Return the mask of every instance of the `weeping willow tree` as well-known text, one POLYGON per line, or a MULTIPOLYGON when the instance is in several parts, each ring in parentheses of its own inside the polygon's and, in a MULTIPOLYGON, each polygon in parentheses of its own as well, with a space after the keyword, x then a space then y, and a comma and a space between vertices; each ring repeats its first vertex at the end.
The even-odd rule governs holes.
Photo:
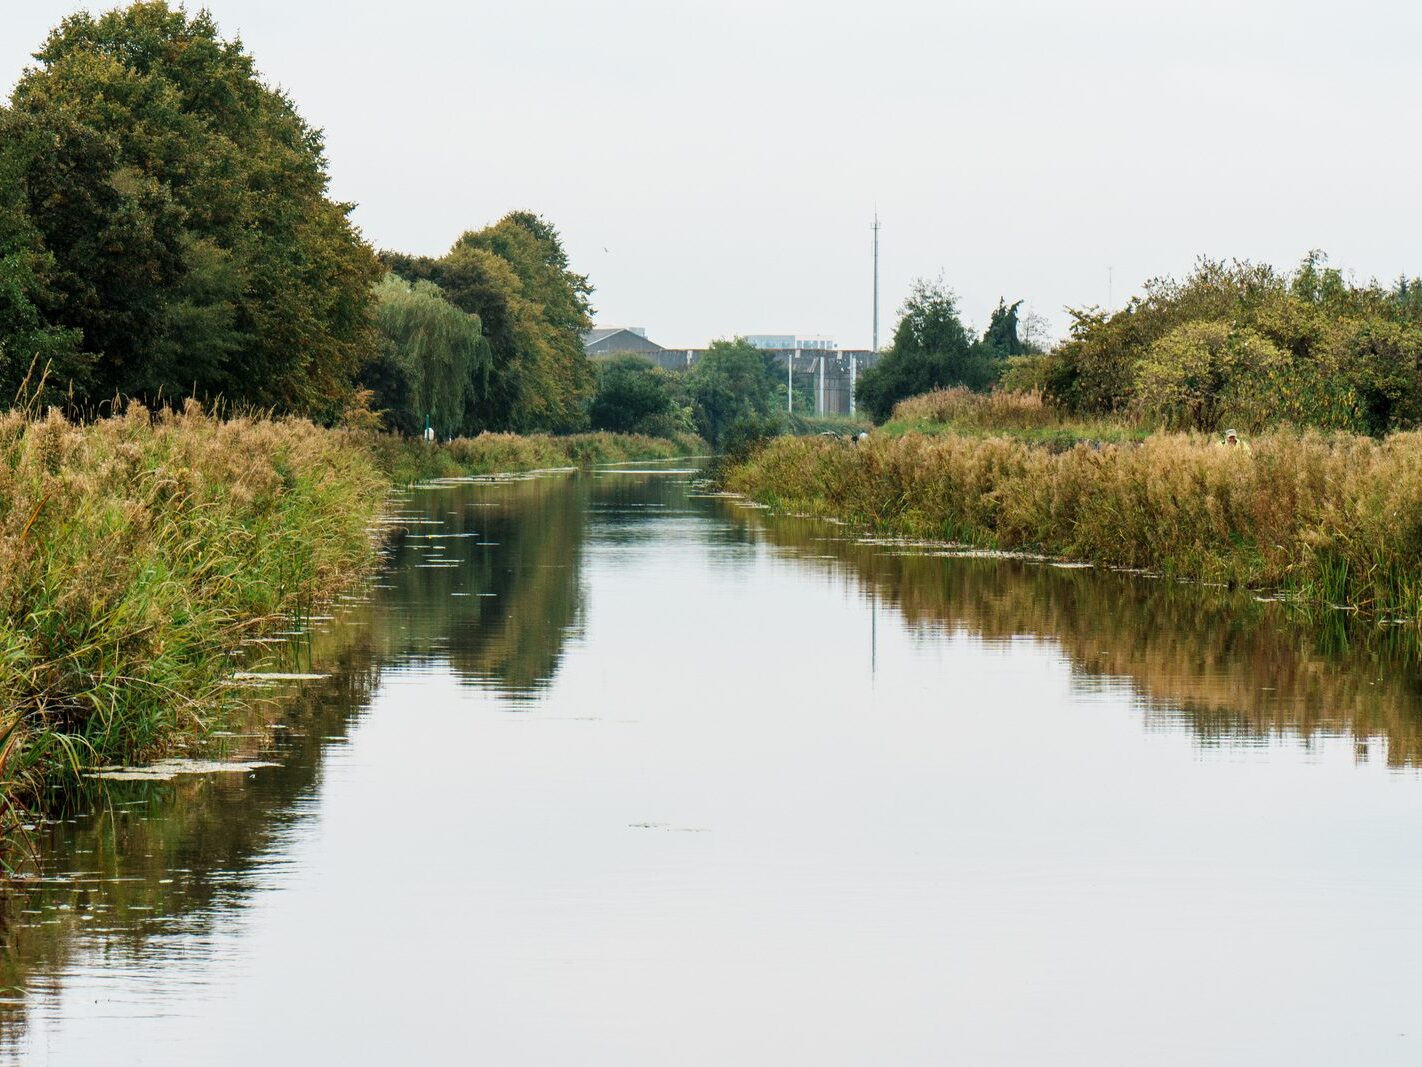
POLYGON ((427 424, 441 437, 456 436, 477 422, 477 407, 488 395, 493 352, 483 333, 480 316, 465 312, 448 301, 439 286, 427 281, 409 282, 392 272, 375 286, 376 320, 382 339, 380 355, 363 369, 363 384, 374 391, 376 405, 383 410, 392 428, 410 434, 421 434, 427 424))

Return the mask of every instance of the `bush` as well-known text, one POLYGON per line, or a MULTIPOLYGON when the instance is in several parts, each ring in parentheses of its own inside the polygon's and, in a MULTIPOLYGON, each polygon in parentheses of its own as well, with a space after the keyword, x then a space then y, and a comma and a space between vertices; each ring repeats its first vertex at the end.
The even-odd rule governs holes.
POLYGON ((597 388, 589 409, 589 420, 594 430, 665 437, 693 431, 689 406, 679 402, 681 381, 636 355, 624 355, 597 364, 597 388))
POLYGON ((1154 280, 1119 312, 1075 311, 1071 337, 1030 370, 1050 397, 1077 415, 1112 415, 1134 411, 1169 427, 1215 429, 1228 422, 1260 427, 1280 422, 1378 435, 1422 424, 1422 286, 1405 280, 1390 288, 1350 285, 1338 270, 1324 268, 1322 255, 1312 252, 1292 274, 1278 274, 1267 266, 1202 260, 1186 281, 1154 280))

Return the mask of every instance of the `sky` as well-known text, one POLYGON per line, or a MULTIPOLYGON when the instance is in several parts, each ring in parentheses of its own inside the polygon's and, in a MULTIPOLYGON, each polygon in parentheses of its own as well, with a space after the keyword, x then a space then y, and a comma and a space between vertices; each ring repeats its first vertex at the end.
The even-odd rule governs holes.
MULTIPOLYGON (((353 218, 374 246, 438 256, 460 235, 516 209, 534 209, 559 227, 575 268, 590 275, 599 325, 640 325, 666 347, 700 347, 714 337, 770 332, 832 335, 843 347, 869 347, 872 328, 871 220, 877 207, 881 228, 881 344, 913 279, 940 276, 958 294, 965 319, 982 328, 999 298, 1022 299, 1060 336, 1070 322, 1066 307, 1119 306, 1150 277, 1186 274, 1199 255, 1291 265, 1315 247, 1360 280, 1422 274, 1416 175, 1422 167, 1415 108, 1422 86, 1422 5, 1405 2, 1062 0, 880 0, 850 4, 831 0, 532 0, 486 5, 452 0, 210 0, 223 34, 241 36, 266 80, 288 90, 308 122, 325 130, 334 197, 356 203, 353 218)), ((8 91, 49 29, 72 10, 113 7, 56 0, 1 0, 0 85, 8 91)))

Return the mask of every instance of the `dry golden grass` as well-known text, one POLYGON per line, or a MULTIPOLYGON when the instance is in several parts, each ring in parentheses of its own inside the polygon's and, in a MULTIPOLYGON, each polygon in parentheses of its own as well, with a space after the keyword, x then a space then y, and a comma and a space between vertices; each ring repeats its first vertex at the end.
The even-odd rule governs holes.
POLYGON ((1197 578, 1292 590, 1307 602, 1347 604, 1378 614, 1416 616, 1422 608, 1422 433, 1400 433, 1381 441, 1355 436, 1279 431, 1253 439, 1250 454, 1222 447, 1208 436, 1158 433, 1137 444, 1080 445, 1059 454, 1005 437, 906 434, 876 436, 858 449, 813 439, 779 439, 726 475, 728 487, 789 510, 837 516, 886 532, 1022 549, 1197 578))
POLYGON ((297 420, 214 419, 192 404, 181 414, 157 416, 134 404, 125 415, 79 427, 56 414, 34 419, 18 413, 0 414, 0 709, 0 784, 5 802, 99 762, 127 762, 155 754, 198 733, 230 698, 231 648, 252 629, 307 608, 360 573, 375 553, 369 529, 389 484, 357 437, 297 420))
POLYGON ((953 387, 933 391, 908 398, 896 404, 891 417, 893 421, 917 421, 968 426, 987 429, 1026 428, 1043 428, 1062 425, 1065 417, 1038 392, 993 391, 988 393, 977 393, 963 387, 953 387))

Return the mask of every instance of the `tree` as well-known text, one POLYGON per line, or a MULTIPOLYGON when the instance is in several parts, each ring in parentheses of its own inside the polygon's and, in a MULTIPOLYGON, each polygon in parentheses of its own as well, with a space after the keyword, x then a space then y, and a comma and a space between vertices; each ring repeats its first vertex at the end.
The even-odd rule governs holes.
POLYGON ((988 328, 983 336, 983 343, 996 354, 1005 357, 1024 355, 1027 350, 1019 335, 1018 310, 1023 302, 1019 300, 1008 306, 1001 297, 999 304, 992 314, 988 328))
POLYGON ((687 389, 693 401, 697 429, 703 438, 717 446, 722 445, 737 423, 751 421, 761 423, 778 417, 783 395, 780 371, 769 353, 754 347, 742 337, 731 340, 716 340, 687 374, 687 389))
MULTIPOLYGON (((940 280, 916 280, 901 309, 892 344, 880 361, 860 378, 855 392, 858 405, 878 422, 887 419, 898 400, 935 389, 958 385, 976 389, 986 388, 1000 373, 1005 355, 984 343, 975 343, 959 316, 955 294, 940 280)), ((993 317, 998 330, 1015 340, 1016 306, 1009 311, 1000 307, 1003 317, 993 317)))
POLYGON ((429 281, 410 282, 390 273, 376 286, 378 324, 382 335, 381 353, 362 370, 362 382, 373 391, 375 406, 384 410, 390 428, 412 435, 421 433, 428 424, 442 439, 458 435, 477 422, 476 406, 487 391, 492 354, 478 318, 452 305, 439 288, 429 281))
POLYGON ((457 261, 493 254, 510 267, 517 280, 516 292, 506 295, 512 346, 504 364, 517 372, 508 389, 512 403, 509 418, 511 428, 564 430, 577 427, 593 388, 593 373, 582 344, 582 335, 592 327, 591 286, 585 276, 572 271, 556 231, 545 219, 528 212, 512 212, 490 228, 466 233, 457 240, 448 258, 457 261))
POLYGON ((1049 396, 1064 407, 1088 415, 1140 409, 1171 425, 1205 427, 1222 419, 1257 426, 1280 422, 1377 434, 1422 425, 1422 309, 1406 281, 1387 290, 1375 283, 1354 286, 1317 251, 1308 253, 1291 274, 1242 261, 1226 263, 1202 259, 1185 280, 1154 279, 1120 311, 1109 315, 1093 309, 1075 312, 1071 336, 1043 360, 1042 374, 1049 396))
POLYGON ((195 393, 284 410, 334 418, 349 395, 356 370, 375 350, 370 287, 381 271, 348 219, 351 205, 331 202, 321 136, 303 121, 286 95, 263 84, 239 41, 223 41, 206 11, 193 16, 155 0, 103 14, 70 16, 53 32, 13 91, 5 123, 10 161, 0 178, 8 188, 0 199, 18 200, 33 232, 31 262, 40 268, 28 286, 43 327, 73 333, 90 364, 63 371, 83 401, 101 401, 121 393, 153 401, 195 393))
MULTIPOLYGON (((1173 429, 1218 430, 1222 412, 1252 410, 1258 393, 1257 383, 1264 382, 1287 357, 1271 342, 1248 329, 1233 329, 1226 323, 1199 321, 1184 324, 1155 342, 1137 369, 1136 399, 1144 414, 1173 429)), ((1256 422, 1253 417, 1235 421, 1256 422)))
POLYGON ((677 396, 681 383, 671 375, 636 355, 622 355, 600 363, 597 368, 598 384, 588 412, 593 430, 663 436, 692 430, 689 409, 679 404, 677 396))
POLYGON ((455 306, 479 317, 493 353, 487 399, 480 406, 479 430, 566 430, 578 427, 594 388, 593 372, 582 346, 582 334, 591 327, 590 286, 586 277, 570 270, 556 231, 546 220, 527 212, 514 212, 488 228, 464 233, 446 256, 436 259, 386 252, 381 255, 387 267, 408 278, 435 282, 455 306))
POLYGON ((22 139, 25 135, 10 113, 0 110, 0 406, 16 398, 20 387, 28 382, 27 392, 47 403, 61 402, 64 393, 57 383, 78 381, 82 389, 90 377, 92 359, 79 349, 80 331, 48 323, 42 309, 50 295, 45 289, 45 281, 53 267, 52 257, 44 251, 39 235, 30 219, 18 172, 25 153, 22 139))

